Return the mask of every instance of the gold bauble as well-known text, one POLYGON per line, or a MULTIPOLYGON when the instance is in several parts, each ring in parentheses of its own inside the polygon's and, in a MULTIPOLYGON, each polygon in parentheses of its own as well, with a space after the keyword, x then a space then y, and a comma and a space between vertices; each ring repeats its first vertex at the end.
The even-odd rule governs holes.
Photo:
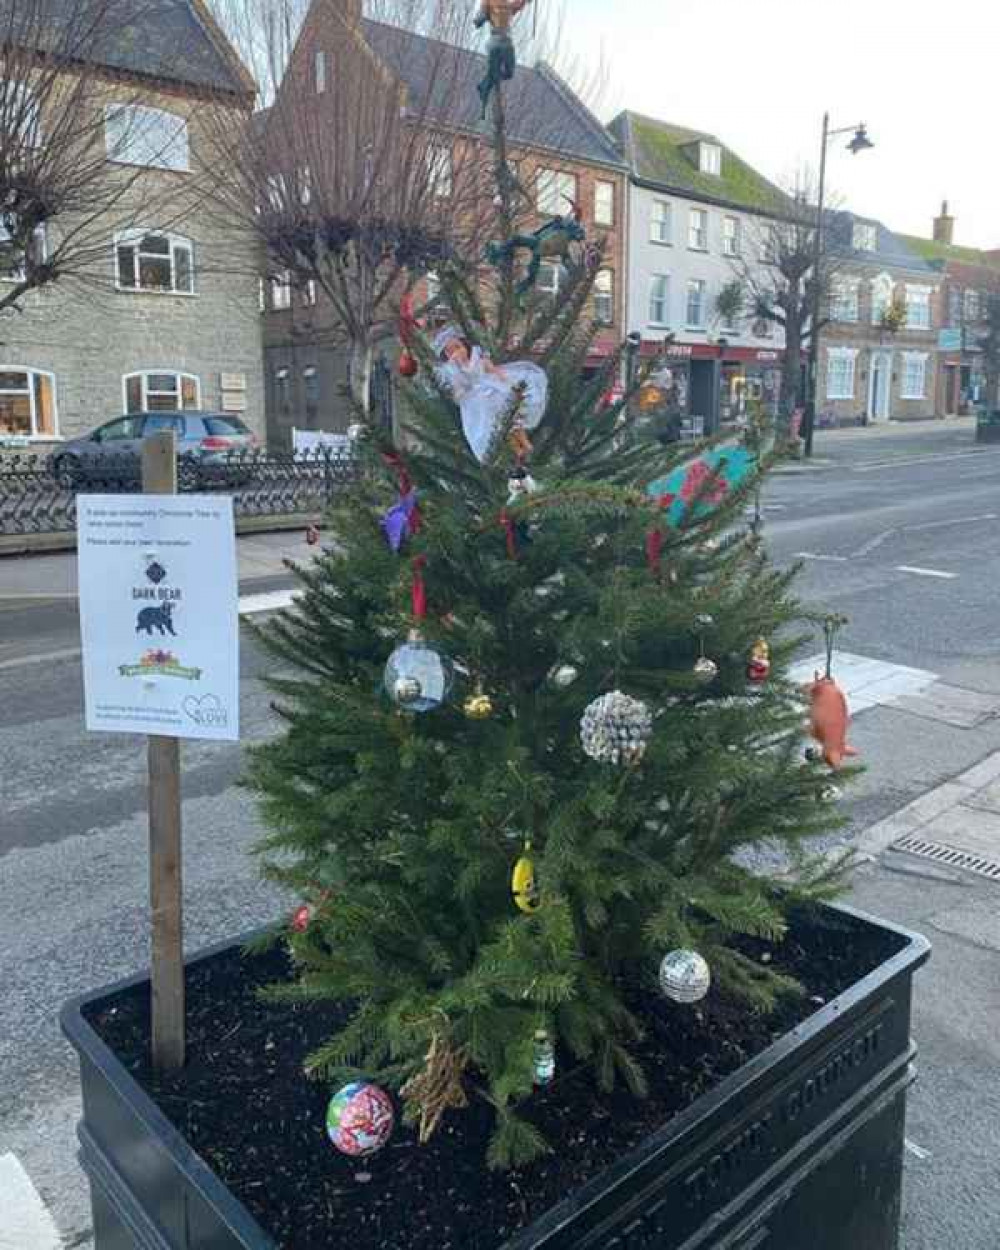
POLYGON ((492 701, 488 695, 481 691, 468 697, 464 702, 463 710, 466 717, 475 720, 483 720, 489 718, 493 712, 493 706, 492 701))

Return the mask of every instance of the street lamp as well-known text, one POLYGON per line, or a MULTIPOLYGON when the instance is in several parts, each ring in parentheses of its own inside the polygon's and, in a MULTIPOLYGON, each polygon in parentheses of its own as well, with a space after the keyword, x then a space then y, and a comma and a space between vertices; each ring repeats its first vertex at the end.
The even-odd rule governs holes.
POLYGON ((875 146, 868 136, 865 123, 831 130, 829 123, 829 114, 825 113, 823 119, 819 182, 812 276, 807 396, 803 427, 804 453, 806 457, 812 456, 816 411, 818 380, 820 302, 821 291, 820 274, 824 242, 824 208, 826 161, 830 140, 839 135, 853 134, 846 148, 854 156, 875 146))

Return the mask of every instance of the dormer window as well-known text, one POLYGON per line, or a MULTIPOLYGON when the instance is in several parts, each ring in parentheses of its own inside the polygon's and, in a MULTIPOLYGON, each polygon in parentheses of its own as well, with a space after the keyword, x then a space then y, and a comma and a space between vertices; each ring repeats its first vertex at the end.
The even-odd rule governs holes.
POLYGON ((854 250, 875 252, 877 244, 877 230, 875 225, 870 223, 854 222, 852 236, 852 246, 854 250))
POLYGON ((699 168, 702 173, 718 176, 721 174, 721 148, 717 144, 701 141, 699 145, 699 168))

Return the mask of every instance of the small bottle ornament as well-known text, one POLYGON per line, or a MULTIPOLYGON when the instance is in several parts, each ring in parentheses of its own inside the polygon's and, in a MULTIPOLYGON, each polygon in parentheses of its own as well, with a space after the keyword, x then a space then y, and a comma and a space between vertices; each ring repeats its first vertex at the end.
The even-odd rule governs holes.
POLYGON ((533 1048, 533 1075, 535 1087, 545 1087, 553 1082, 555 1074, 555 1051, 548 1033, 543 1029, 538 1029, 534 1035, 533 1048))
POLYGON ((384 677, 385 688, 390 698, 398 707, 409 712, 422 713, 439 708, 446 700, 453 683, 454 671, 451 660, 438 648, 428 643, 419 630, 413 629, 408 636, 407 642, 394 650, 387 661, 384 677))
POLYGON ((694 623, 699 637, 699 657, 694 664, 692 672, 698 682, 705 685, 710 684, 718 675, 718 665, 705 654, 705 632, 715 626, 714 618, 708 614, 699 614, 695 619, 694 623))
POLYGON ((766 681, 770 673, 771 666, 770 655, 770 649, 766 640, 762 637, 758 637, 751 650, 751 657, 748 665, 747 676, 749 681, 756 684, 760 684, 766 681))
POLYGON ((711 975, 708 963, 698 952, 679 948, 665 955, 659 968, 659 981, 663 993, 674 1002, 687 1004, 699 1001, 707 994, 711 981, 711 975))
POLYGON ((582 746, 587 756, 604 763, 635 765, 641 761, 652 735, 652 715, 647 705, 619 691, 613 691, 598 698, 588 705, 582 717, 580 733, 582 746))

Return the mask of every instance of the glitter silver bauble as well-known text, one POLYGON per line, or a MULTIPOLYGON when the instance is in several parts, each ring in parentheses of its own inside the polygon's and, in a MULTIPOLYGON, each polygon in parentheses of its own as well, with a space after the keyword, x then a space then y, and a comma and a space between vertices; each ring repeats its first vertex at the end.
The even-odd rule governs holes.
POLYGON ((575 682, 579 676, 579 670, 571 665, 561 665, 554 669, 551 675, 551 679, 554 685, 558 688, 563 689, 567 688, 575 682))
POLYGON ((693 668, 694 676, 702 683, 707 684, 715 679, 718 675, 718 666, 714 661, 705 656, 701 656, 696 662, 693 668))
POLYGON ((406 643, 396 648, 387 661, 384 677, 385 689, 395 704, 405 710, 419 713, 435 709, 442 705, 447 697, 453 683, 453 665, 449 658, 437 648, 427 643, 419 632, 415 630, 410 633, 406 643))
POLYGON ((585 709, 581 722, 581 743, 586 754, 597 761, 605 763, 635 765, 641 760, 652 734, 652 714, 645 704, 619 691, 613 691, 596 699, 585 709))
POLYGON ((705 959, 695 951, 680 949, 669 952, 664 957, 659 968, 659 983, 664 994, 675 1002, 688 1004, 700 1001, 707 994, 711 981, 711 974, 709 966, 705 959))

